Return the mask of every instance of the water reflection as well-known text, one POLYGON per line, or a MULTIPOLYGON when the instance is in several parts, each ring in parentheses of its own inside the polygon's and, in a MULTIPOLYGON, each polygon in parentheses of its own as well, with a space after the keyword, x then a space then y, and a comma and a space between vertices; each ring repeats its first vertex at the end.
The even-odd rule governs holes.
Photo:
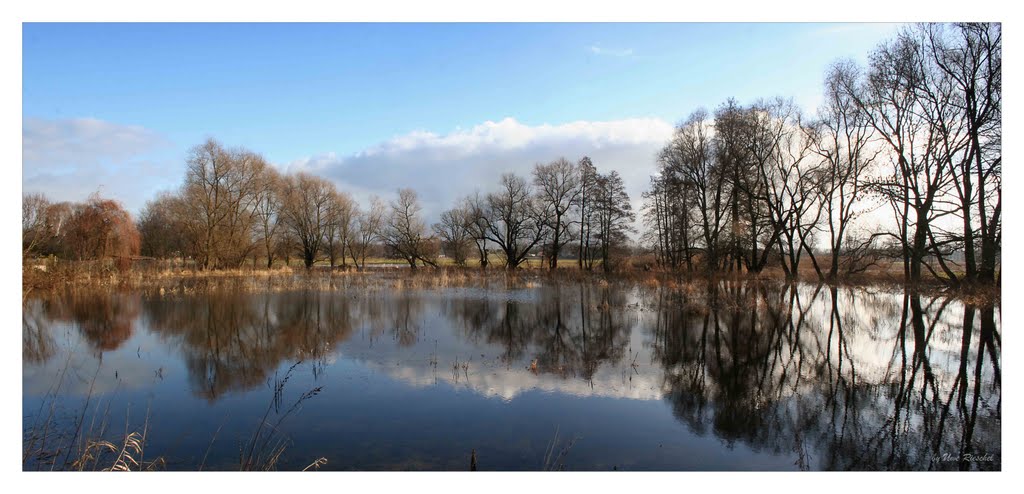
POLYGON ((169 298, 155 298, 144 303, 148 326, 168 342, 180 348, 188 373, 191 390, 212 401, 229 391, 250 389, 264 383, 283 362, 301 360, 323 360, 333 353, 336 345, 351 334, 353 317, 348 298, 310 291, 274 294, 219 293, 201 297, 169 298))
MULTIPOLYGON (((343 359, 421 388, 445 381, 488 397, 497 395, 509 400, 528 389, 541 389, 575 397, 604 396, 632 399, 664 399, 676 420, 692 433, 768 455, 791 458, 798 469, 999 469, 1001 448, 1001 393, 999 315, 996 307, 975 307, 947 298, 860 288, 731 283, 673 288, 583 283, 536 287, 519 291, 384 291, 248 293, 213 293, 199 296, 117 293, 70 294, 27 303, 23 315, 23 354, 26 370, 59 358, 63 339, 56 337, 56 326, 72 327, 93 353, 114 352, 139 331, 151 336, 182 362, 189 392, 212 404, 230 393, 259 389, 282 367, 299 360, 315 363, 314 374, 343 359), (437 369, 452 362, 468 362, 446 377, 437 369)), ((624 415, 622 429, 643 428, 646 424, 624 415)))
POLYGON ((674 414, 697 433, 710 432, 728 442, 741 441, 759 450, 794 453, 801 468, 843 470, 999 469, 1001 400, 998 333, 994 307, 978 310, 949 300, 905 293, 900 297, 860 290, 789 285, 776 289, 725 285, 688 298, 684 293, 659 291, 651 295, 659 311, 647 328, 654 342, 653 355, 663 365, 666 398, 672 402, 674 414), (971 461, 988 454, 993 460, 971 461), (983 329, 974 331, 976 321, 983 329))
POLYGON ((538 373, 591 380, 601 363, 616 364, 622 360, 629 345, 632 326, 628 324, 631 314, 625 310, 629 292, 625 290, 582 284, 578 286, 556 286, 539 289, 535 298, 523 299, 464 298, 448 300, 444 306, 444 313, 457 322, 466 339, 476 342, 484 342, 502 347, 501 361, 507 364, 522 361, 525 355, 531 357, 530 370, 538 373))

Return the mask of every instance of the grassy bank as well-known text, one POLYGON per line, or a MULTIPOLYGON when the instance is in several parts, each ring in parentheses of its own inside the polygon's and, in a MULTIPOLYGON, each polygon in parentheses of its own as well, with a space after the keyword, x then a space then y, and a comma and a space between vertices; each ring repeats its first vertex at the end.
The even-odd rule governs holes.
MULTIPOLYGON (((369 259, 365 269, 358 270, 351 266, 333 268, 320 262, 309 269, 294 262, 289 265, 280 263, 272 268, 246 266, 235 269, 201 270, 187 262, 165 260, 136 262, 127 267, 113 262, 93 261, 72 261, 28 262, 23 265, 23 299, 33 293, 78 288, 111 288, 157 290, 162 292, 185 293, 222 289, 249 291, 282 291, 298 289, 334 290, 355 287, 399 289, 469 287, 502 289, 525 288, 541 283, 590 281, 604 283, 631 283, 672 288, 684 287, 691 289, 696 285, 714 281, 748 281, 782 283, 789 281, 780 267, 770 267, 758 273, 734 272, 673 271, 656 268, 641 260, 623 263, 616 271, 606 273, 598 267, 592 270, 580 269, 574 260, 561 260, 557 270, 549 270, 536 259, 515 270, 504 269, 498 262, 485 269, 472 265, 460 267, 448 262, 439 263, 438 267, 419 267, 414 269, 393 259, 369 259)), ((940 292, 981 303, 1000 299, 999 287, 971 287, 954 290, 935 280, 910 286, 904 283, 902 265, 898 263, 878 264, 867 271, 837 280, 831 284, 846 286, 882 286, 898 289, 908 288, 924 292, 940 292)), ((797 280, 816 284, 820 279, 810 266, 805 266, 797 280)))

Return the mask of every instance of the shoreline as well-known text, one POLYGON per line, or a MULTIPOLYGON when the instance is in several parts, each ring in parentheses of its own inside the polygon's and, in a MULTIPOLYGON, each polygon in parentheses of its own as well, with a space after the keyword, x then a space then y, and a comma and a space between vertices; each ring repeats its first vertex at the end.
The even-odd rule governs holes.
POLYGON ((362 270, 317 266, 310 270, 290 267, 199 270, 187 267, 111 269, 96 269, 65 262, 64 268, 44 271, 23 264, 23 302, 32 294, 80 289, 163 290, 198 292, 226 288, 250 291, 275 291, 293 289, 331 290, 364 287, 401 289, 473 287, 478 288, 529 288, 539 283, 626 283, 689 290, 712 283, 745 283, 778 285, 794 283, 840 287, 875 287, 921 294, 947 296, 976 305, 1000 304, 1001 286, 968 286, 952 288, 936 280, 911 284, 904 282, 901 271, 891 270, 851 276, 830 281, 820 280, 814 273, 789 279, 781 271, 770 268, 759 273, 714 273, 632 269, 610 272, 579 270, 575 264, 553 270, 532 267, 515 269, 447 266, 411 269, 391 263, 369 265, 362 270))

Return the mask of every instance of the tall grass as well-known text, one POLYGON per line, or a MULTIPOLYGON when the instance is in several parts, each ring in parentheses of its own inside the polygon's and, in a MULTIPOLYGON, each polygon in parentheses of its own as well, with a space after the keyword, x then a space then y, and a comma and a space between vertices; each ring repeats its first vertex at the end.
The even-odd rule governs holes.
MULTIPOLYGON (((160 295, 225 290, 256 292, 308 289, 327 291, 351 288, 382 289, 428 289, 454 287, 473 287, 499 289, 527 288, 548 283, 593 281, 599 283, 628 283, 669 288, 692 287, 694 283, 709 283, 725 281, 787 282, 779 267, 769 267, 760 273, 737 272, 672 271, 664 269, 640 258, 621 263, 621 268, 606 274, 598 268, 592 271, 580 269, 573 260, 563 260, 556 271, 528 264, 516 270, 507 270, 496 264, 485 270, 472 266, 461 267, 443 264, 436 267, 379 269, 371 266, 363 270, 335 269, 320 265, 308 270, 302 267, 281 266, 268 269, 249 266, 233 269, 203 270, 178 262, 159 261, 136 265, 124 270, 107 261, 50 261, 41 269, 30 260, 23 267, 23 299, 35 292, 62 289, 122 288, 154 291, 160 295)), ((903 281, 901 267, 892 263, 877 266, 863 273, 832 282, 838 285, 880 285, 924 291, 942 291, 945 295, 970 296, 987 299, 999 299, 999 287, 967 287, 952 292, 939 283, 924 283, 908 288, 903 281)), ((813 283, 819 282, 815 274, 802 268, 800 280, 813 283)))
MULTIPOLYGON (((125 410, 124 429, 118 433, 110 432, 112 396, 104 400, 93 395, 101 364, 93 374, 89 389, 81 405, 73 410, 69 424, 62 425, 59 416, 61 390, 70 366, 70 357, 56 377, 56 382, 46 394, 29 425, 23 430, 23 469, 62 471, 151 471, 165 468, 168 462, 161 456, 149 460, 146 456, 146 445, 150 432, 151 409, 147 406, 143 423, 135 428, 131 424, 130 406, 125 410)), ((291 441, 282 431, 282 426, 286 420, 300 410, 303 403, 319 394, 323 387, 315 387, 303 393, 288 407, 284 407, 285 386, 300 361, 291 366, 281 378, 275 378, 271 399, 265 412, 252 433, 240 449, 238 469, 244 471, 275 470, 291 441)), ((328 463, 326 458, 318 457, 302 470, 317 470, 328 463)), ((198 470, 202 470, 210 451, 220 432, 219 427, 212 438, 198 470)))
POLYGON ((557 425, 553 437, 546 448, 542 466, 542 470, 547 471, 560 471, 566 469, 565 459, 572 448, 579 439, 579 436, 575 436, 564 442, 561 442, 559 436, 559 429, 557 425))
MULTIPOLYGON (((288 417, 299 410, 304 402, 316 396, 322 391, 322 387, 315 387, 303 393, 285 412, 281 414, 285 387, 295 368, 301 364, 301 360, 292 365, 281 378, 275 377, 272 398, 262 418, 250 438, 240 451, 239 465, 241 471, 267 471, 276 469, 278 463, 282 455, 290 443, 290 439, 281 431, 281 426, 288 417), (272 410, 276 416, 276 421, 271 422, 271 414, 272 410)), ((317 469, 328 461, 321 456, 303 470, 317 469)))

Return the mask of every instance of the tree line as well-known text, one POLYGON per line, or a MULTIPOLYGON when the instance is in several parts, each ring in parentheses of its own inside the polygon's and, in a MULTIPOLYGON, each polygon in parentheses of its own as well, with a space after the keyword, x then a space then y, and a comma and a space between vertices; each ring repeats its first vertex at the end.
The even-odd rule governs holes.
POLYGON ((115 201, 101 198, 98 194, 93 194, 87 201, 79 203, 64 202, 53 203, 41 194, 31 194, 24 197, 22 202, 23 212, 23 257, 42 255, 50 255, 79 260, 113 258, 124 260, 139 253, 141 237, 129 213, 115 201))
MULTIPOLYGON (((864 271, 885 255, 901 261, 907 282, 918 282, 927 274, 952 285, 998 283, 1001 242, 1001 26, 997 24, 922 24, 904 29, 872 51, 865 67, 846 61, 834 63, 825 76, 825 99, 813 117, 805 116, 789 99, 762 99, 744 106, 731 98, 711 112, 700 108, 679 124, 657 156, 657 171, 643 196, 641 244, 665 270, 756 273, 775 265, 792 278, 809 262, 819 279, 830 280, 864 271), (892 221, 865 221, 866 213, 886 214, 892 221)), ((636 216, 618 172, 600 173, 588 157, 537 164, 528 177, 506 172, 490 192, 461 197, 428 226, 415 190, 402 188, 390 203, 375 196, 362 205, 325 178, 302 172, 283 174, 247 148, 227 148, 212 138, 189 150, 182 186, 147 202, 136 223, 116 202, 94 196, 83 204, 51 203, 41 196, 26 196, 23 202, 23 247, 26 255, 53 255, 81 259, 138 255, 191 259, 204 270, 300 259, 308 269, 318 262, 361 269, 376 255, 400 259, 412 266, 437 266, 442 254, 457 265, 476 264, 485 269, 495 261, 512 270, 536 256, 551 270, 566 258, 582 269, 614 270, 631 247, 636 216)))
POLYGON ((95 196, 86 204, 51 203, 40 195, 27 196, 23 202, 23 249, 26 256, 51 255, 79 259, 143 257, 192 259, 199 269, 226 269, 261 263, 270 268, 279 260, 288 265, 296 257, 308 268, 321 261, 335 267, 365 268, 368 258, 377 255, 404 260, 412 268, 437 265, 440 253, 464 267, 473 253, 483 269, 491 263, 492 253, 508 270, 522 266, 529 257, 539 255, 547 268, 555 269, 574 241, 573 252, 581 268, 610 270, 629 239, 635 217, 619 173, 600 174, 588 157, 573 163, 563 158, 535 166, 530 179, 511 173, 503 174, 495 191, 462 198, 440 215, 440 222, 427 226, 416 192, 408 188, 398 189, 396 199, 387 203, 375 196, 363 207, 329 180, 304 172, 282 174, 252 150, 226 147, 212 138, 189 150, 183 184, 174 192, 163 193, 145 205, 136 223, 118 203, 95 196))
POLYGON ((441 214, 441 221, 433 226, 441 244, 456 264, 463 265, 474 251, 480 266, 487 267, 492 248, 507 268, 515 268, 521 265, 534 250, 539 251, 544 266, 552 270, 557 269, 560 256, 574 256, 578 267, 591 271, 598 264, 604 272, 612 270, 629 241, 635 217, 623 180, 617 171, 601 174, 587 156, 576 162, 561 158, 534 166, 530 180, 512 173, 502 175, 497 190, 482 196, 477 192, 456 202, 455 206, 441 214))
POLYGON ((825 76, 825 100, 814 118, 806 118, 788 99, 765 99, 743 106, 730 99, 711 113, 701 108, 676 127, 671 140, 658 154, 658 171, 644 197, 645 236, 661 264, 672 269, 757 272, 776 262, 789 278, 797 276, 802 262, 809 261, 818 277, 827 280, 862 271, 887 252, 902 261, 907 282, 919 282, 924 272, 951 285, 996 283, 1001 244, 1001 26, 997 24, 923 24, 906 28, 871 52, 866 68, 849 61, 835 63, 825 76), (859 220, 868 211, 888 205, 893 221, 873 226, 859 220))

